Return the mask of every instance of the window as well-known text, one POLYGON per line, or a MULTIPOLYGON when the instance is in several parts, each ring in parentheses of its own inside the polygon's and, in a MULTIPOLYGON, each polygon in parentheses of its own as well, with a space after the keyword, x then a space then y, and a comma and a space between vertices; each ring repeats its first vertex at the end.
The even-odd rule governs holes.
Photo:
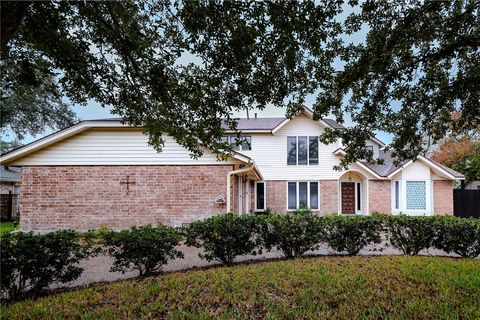
POLYGON ((240 139, 236 136, 222 136, 221 138, 221 142, 224 143, 229 143, 232 147, 233 150, 240 150, 244 151, 247 150, 251 150, 251 137, 249 136, 240 136, 240 139))
POLYGON ((290 165, 296 165, 297 163, 297 151, 296 153, 297 148, 296 145, 297 145, 296 141, 296 137, 287 137, 287 153, 288 151, 287 160, 287 164, 290 165))
POLYGON ((399 181, 395 181, 394 183, 394 187, 395 205, 395 209, 399 209, 400 207, 400 183, 399 181))
POLYGON ((287 139, 287 165, 313 165, 318 164, 318 149, 319 145, 318 136, 288 136, 287 139))
POLYGON ((318 147, 319 143, 318 138, 317 136, 309 137, 309 164, 311 165, 318 164, 318 147))
POLYGON ((357 211, 361 211, 361 185, 360 183, 356 183, 357 191, 356 199, 357 201, 357 211))
POLYGON ((318 182, 288 182, 287 190, 288 190, 287 200, 288 206, 288 210, 295 210, 303 206, 308 207, 313 210, 317 210, 319 207, 319 199, 318 182))
POLYGON ((406 181, 406 210, 426 210, 426 181, 406 181))
POLYGON ((266 207, 266 193, 265 182, 261 181, 259 181, 255 183, 255 211, 259 211, 260 212, 265 211, 266 207))
POLYGON ((365 147, 367 148, 366 149, 373 152, 373 146, 369 145, 365 147))

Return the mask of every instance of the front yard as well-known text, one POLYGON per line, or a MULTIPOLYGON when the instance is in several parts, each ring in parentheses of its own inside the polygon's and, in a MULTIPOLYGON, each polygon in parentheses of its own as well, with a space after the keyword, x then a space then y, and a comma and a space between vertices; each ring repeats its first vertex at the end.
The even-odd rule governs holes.
POLYGON ((233 267, 215 267, 203 270, 171 273, 152 278, 120 281, 115 283, 94 285, 84 289, 69 291, 31 300, 27 300, 1 306, 1 313, 5 318, 16 319, 62 318, 105 319, 140 318, 203 318, 243 319, 250 318, 336 318, 340 319, 375 318, 403 319, 407 318, 428 319, 480 319, 480 260, 431 257, 382 256, 378 257, 320 257, 238 265, 233 267))
POLYGON ((13 222, 0 222, 0 235, 14 231, 17 228, 13 222))

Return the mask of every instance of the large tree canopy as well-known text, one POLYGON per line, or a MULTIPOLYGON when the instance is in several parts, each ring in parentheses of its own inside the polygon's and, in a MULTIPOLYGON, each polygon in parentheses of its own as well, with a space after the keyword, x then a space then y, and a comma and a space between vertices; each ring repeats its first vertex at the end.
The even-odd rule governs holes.
MULTIPOLYGON (((109 106, 133 125, 143 126, 151 144, 159 150, 162 146, 162 132, 171 135, 195 156, 202 155, 202 146, 220 151, 227 147, 220 143, 223 120, 234 129, 236 121, 230 117, 233 110, 263 109, 269 105, 284 107, 287 115, 295 115, 309 97, 316 96, 316 103, 312 106, 317 119, 333 114, 341 124, 349 114, 355 125, 345 130, 327 131, 322 140, 327 143, 341 137, 348 150, 343 164, 372 155, 364 146, 365 140, 377 130, 394 133, 392 148, 398 158, 413 158, 424 150, 426 141, 433 143, 458 126, 473 128, 478 127, 480 110, 480 1, 427 2, 353 1, 296 2, 284 1, 250 2, 178 2, 141 0, 133 2, 31 2, 26 8, 20 7, 8 19, 13 22, 8 28, 2 23, 2 65, 39 70, 14 81, 21 86, 31 83, 39 89, 37 74, 52 74, 53 79, 46 88, 51 93, 60 92, 75 102, 82 103, 92 99, 109 106), (364 41, 348 41, 363 33, 367 33, 364 41), (462 117, 453 119, 449 116, 456 110, 462 117)), ((2 1, 2 17, 10 4, 2 1)))

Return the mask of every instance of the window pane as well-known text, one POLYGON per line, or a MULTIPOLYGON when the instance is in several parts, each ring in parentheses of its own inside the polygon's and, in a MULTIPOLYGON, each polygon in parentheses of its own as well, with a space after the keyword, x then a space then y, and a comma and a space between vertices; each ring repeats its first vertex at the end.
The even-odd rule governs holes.
POLYGON ((240 142, 238 140, 236 136, 230 136, 230 145, 231 145, 233 150, 239 150, 240 148, 239 146, 240 142))
POLYGON ((357 210, 360 211, 361 209, 361 187, 360 183, 355 184, 357 185, 357 210))
POLYGON ((395 209, 399 209, 399 194, 400 190, 399 185, 399 181, 395 181, 395 209))
POLYGON ((296 182, 288 182, 288 209, 296 209, 296 201, 297 203, 296 194, 296 182))
POLYGON ((256 210, 265 210, 265 184, 262 182, 258 182, 256 185, 256 210))
POLYGON ((299 182, 299 207, 308 207, 308 193, 307 189, 308 185, 307 182, 299 182))
POLYGON ((244 138, 243 136, 242 143, 242 150, 251 150, 251 137, 249 136, 245 136, 244 138))
POLYGON ((318 182, 310 182, 310 208, 313 209, 318 209, 318 182))
POLYGON ((309 137, 309 165, 318 164, 318 145, 319 145, 317 136, 313 137, 309 137))
POLYGON ((296 137, 287 137, 287 150, 288 154, 287 159, 287 164, 290 165, 295 165, 297 164, 296 159, 297 159, 296 148, 296 137))
POLYGON ((229 142, 229 137, 227 136, 222 136, 220 141, 223 143, 224 143, 228 144, 229 142))
POLYGON ((298 164, 301 165, 306 165, 307 163, 307 137, 298 137, 298 164))
POLYGON ((426 186, 425 181, 406 181, 406 195, 407 209, 412 210, 426 210, 426 186))

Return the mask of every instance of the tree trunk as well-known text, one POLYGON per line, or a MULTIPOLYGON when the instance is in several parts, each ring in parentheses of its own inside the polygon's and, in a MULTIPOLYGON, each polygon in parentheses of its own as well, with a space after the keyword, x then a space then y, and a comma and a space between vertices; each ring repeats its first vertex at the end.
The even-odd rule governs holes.
POLYGON ((8 43, 13 37, 19 28, 27 12, 30 5, 31 5, 31 1, 1 1, 1 22, 0 26, 1 30, 0 41, 0 48, 2 52, 8 43))

